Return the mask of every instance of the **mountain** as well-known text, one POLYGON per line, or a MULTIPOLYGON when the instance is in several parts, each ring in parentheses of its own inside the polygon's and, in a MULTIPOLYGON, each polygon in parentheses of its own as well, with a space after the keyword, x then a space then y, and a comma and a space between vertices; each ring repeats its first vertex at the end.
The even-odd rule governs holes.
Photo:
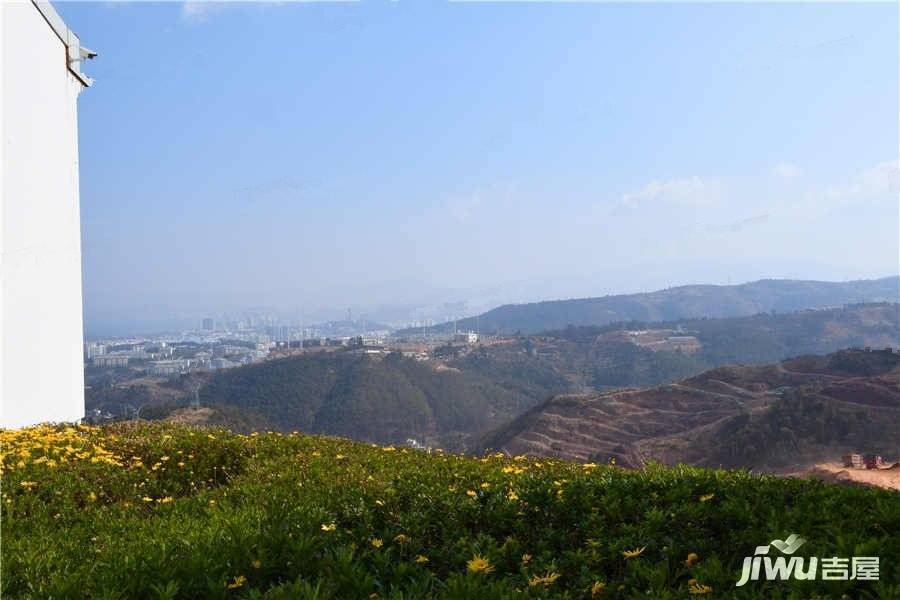
POLYGON ((641 466, 650 461, 779 470, 803 468, 852 450, 879 453, 892 457, 900 455, 900 353, 883 350, 847 350, 824 356, 806 356, 764 366, 731 366, 714 369, 676 383, 642 389, 620 390, 592 395, 565 395, 551 399, 483 438, 478 447, 511 453, 604 461, 611 459, 624 466, 641 466))
POLYGON ((498 426, 550 396, 569 390, 563 377, 552 374, 539 382, 520 380, 506 381, 474 372, 465 372, 438 362, 419 362, 394 353, 383 358, 340 352, 285 358, 216 373, 200 391, 201 404, 217 409, 236 407, 263 416, 271 428, 331 434, 378 443, 404 443, 408 438, 456 449, 466 435, 498 426))
POLYGON ((657 323, 628 323, 594 327, 572 327, 539 335, 511 337, 476 346, 438 348, 431 360, 419 362, 394 354, 381 359, 341 351, 270 360, 263 363, 167 381, 137 378, 132 385, 94 386, 86 392, 87 407, 122 415, 124 406, 141 407, 140 417, 151 419, 191 420, 208 425, 224 425, 239 431, 269 429, 320 432, 385 443, 403 442, 409 438, 462 452, 485 431, 500 426, 554 395, 600 392, 618 388, 658 385, 690 377, 712 368, 734 363, 768 363, 803 354, 825 354, 847 346, 900 346, 899 304, 865 304, 838 308, 720 319, 699 319, 657 323), (179 411, 193 396, 192 389, 198 389, 204 412, 179 411))
MULTIPOLYGON (((900 298, 900 277, 894 276, 880 279, 839 282, 784 280, 763 280, 737 285, 689 285, 654 292, 501 306, 479 316, 460 320, 455 324, 459 329, 495 333, 532 333, 575 325, 603 325, 619 321, 660 321, 700 317, 714 318, 744 316, 773 311, 786 312, 814 308, 832 307, 850 303, 896 301, 900 298)), ((431 331, 453 331, 454 323, 447 323, 433 327, 431 331)), ((410 334, 421 330, 411 329, 410 334)))
POLYGON ((455 367, 495 375, 505 369, 510 376, 525 377, 539 369, 556 371, 570 381, 573 391, 600 391, 612 388, 655 385, 695 375, 711 368, 736 363, 769 363, 804 354, 824 354, 852 346, 884 347, 900 345, 900 304, 854 304, 839 308, 716 319, 689 319, 655 323, 639 322, 619 323, 603 326, 573 327, 541 334, 508 338, 502 342, 480 347, 452 363, 455 367))
POLYGON ((367 441, 396 444, 410 438, 455 450, 469 449, 469 438, 501 425, 554 395, 672 382, 724 364, 771 362, 800 354, 832 352, 840 347, 900 345, 897 304, 867 304, 835 309, 724 319, 704 319, 659 323, 632 323, 596 328, 571 328, 538 336, 524 336, 463 350, 460 355, 419 362, 394 353, 384 358, 363 356, 350 352, 322 353, 274 360, 212 374, 199 392, 202 403, 218 410, 211 423, 227 424, 242 411, 252 416, 231 425, 239 429, 263 419, 269 428, 334 434, 367 441))

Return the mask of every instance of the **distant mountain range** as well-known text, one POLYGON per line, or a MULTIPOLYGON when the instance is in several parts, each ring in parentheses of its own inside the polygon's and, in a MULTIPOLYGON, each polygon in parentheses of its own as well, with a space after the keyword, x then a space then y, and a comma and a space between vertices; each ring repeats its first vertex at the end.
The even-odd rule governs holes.
MULTIPOLYGON (((763 280, 737 285, 689 285, 654 292, 580 299, 562 300, 500 306, 477 317, 471 317, 457 321, 456 327, 463 330, 477 330, 487 333, 533 333, 573 326, 596 326, 621 321, 663 321, 691 318, 715 318, 744 316, 773 311, 786 312, 813 308, 834 307, 848 303, 896 301, 900 298, 900 277, 893 276, 880 279, 837 282, 786 280, 763 280)), ((454 323, 446 323, 430 328, 433 332, 454 330, 454 323)), ((417 333, 421 329, 408 329, 408 333, 417 333)))
POLYGON ((851 346, 900 345, 900 305, 883 303, 722 319, 697 319, 655 323, 630 322, 597 327, 573 327, 537 335, 512 337, 421 362, 395 354, 373 358, 340 351, 278 359, 209 374, 193 374, 193 385, 187 379, 153 385, 146 383, 88 390, 88 409, 99 408, 119 414, 121 405, 142 406, 144 418, 163 418, 185 406, 193 388, 199 387, 201 404, 210 410, 190 417, 211 424, 224 424, 242 431, 265 428, 334 434, 379 443, 403 443, 409 438, 450 450, 467 451, 488 431, 503 426, 551 397, 671 383, 722 365, 774 362, 802 354, 824 354, 851 346))
POLYGON ((806 356, 771 365, 721 367, 672 384, 636 390, 619 390, 601 394, 560 396, 540 405, 483 438, 477 448, 502 450, 511 454, 526 454, 605 462, 613 458, 620 465, 638 467, 652 460, 673 464, 680 462, 709 466, 748 467, 766 470, 795 470, 833 459, 848 451, 874 452, 896 459, 900 450, 900 353, 882 350, 847 350, 824 356, 806 356))

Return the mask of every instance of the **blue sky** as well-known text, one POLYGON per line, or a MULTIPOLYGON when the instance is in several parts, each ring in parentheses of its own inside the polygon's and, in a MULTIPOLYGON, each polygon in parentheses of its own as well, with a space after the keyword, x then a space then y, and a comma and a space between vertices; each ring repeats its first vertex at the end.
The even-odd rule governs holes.
POLYGON ((687 283, 733 283, 764 277, 843 279, 884 276, 898 272, 898 9, 896 4, 600 4, 400 2, 250 4, 57 2, 58 11, 99 57, 83 69, 97 80, 79 99, 85 302, 87 332, 130 320, 149 322, 254 306, 272 306, 312 318, 343 315, 346 307, 388 318, 421 315, 440 302, 467 300, 472 311, 498 303, 646 290, 687 283))

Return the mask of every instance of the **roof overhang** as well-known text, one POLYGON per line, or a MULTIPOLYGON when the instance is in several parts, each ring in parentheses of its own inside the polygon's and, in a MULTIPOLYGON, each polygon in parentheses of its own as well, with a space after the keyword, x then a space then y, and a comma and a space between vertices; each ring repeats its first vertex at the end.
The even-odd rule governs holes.
POLYGON ((86 48, 81 46, 79 37, 68 27, 48 0, 31 0, 32 3, 41 14, 53 31, 66 47, 67 68, 85 87, 89 87, 93 82, 91 78, 81 72, 81 63, 85 60, 96 57, 96 53, 86 48))

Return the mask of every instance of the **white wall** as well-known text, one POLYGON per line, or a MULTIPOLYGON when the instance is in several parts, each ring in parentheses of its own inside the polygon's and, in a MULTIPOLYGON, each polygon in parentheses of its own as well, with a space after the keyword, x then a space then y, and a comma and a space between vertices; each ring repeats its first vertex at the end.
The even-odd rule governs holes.
POLYGON ((76 100, 83 86, 80 80, 66 68, 66 46, 31 1, 2 1, 2 16, 2 195, 0 199, 0 320, 0 427, 15 427, 47 421, 73 421, 84 417, 80 227, 76 100))

